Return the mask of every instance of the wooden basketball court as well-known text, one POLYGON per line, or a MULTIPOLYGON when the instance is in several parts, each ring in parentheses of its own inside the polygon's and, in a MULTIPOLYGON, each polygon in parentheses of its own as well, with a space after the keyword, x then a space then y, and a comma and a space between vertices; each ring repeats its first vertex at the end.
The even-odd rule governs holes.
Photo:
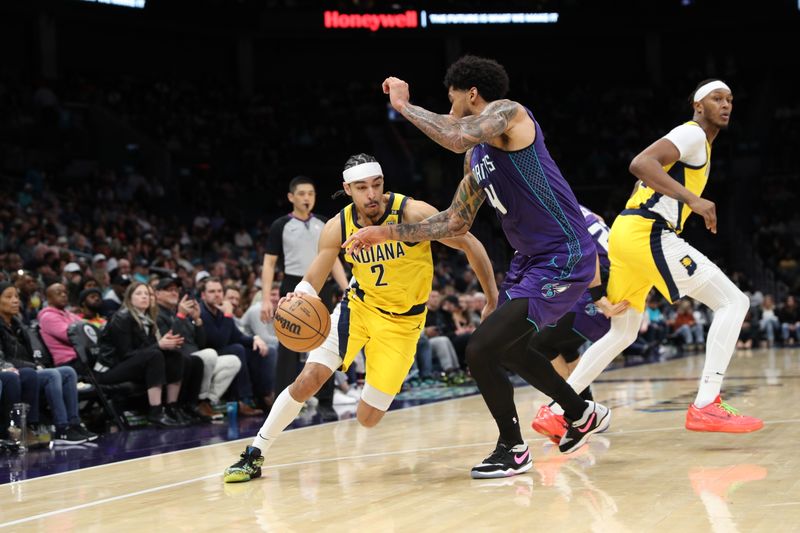
POLYGON ((288 431, 269 452, 262 480, 225 486, 220 472, 235 460, 249 439, 132 460, 0 486, 0 529, 15 531, 347 531, 356 528, 363 531, 667 531, 764 532, 800 530, 800 421, 793 407, 800 402, 800 349, 778 349, 736 353, 725 382, 726 400, 747 414, 764 418, 765 429, 745 435, 693 433, 683 429, 684 410, 694 397, 703 359, 699 356, 606 372, 594 389, 596 398, 613 408, 612 427, 573 455, 563 456, 530 429, 529 422, 543 397, 531 389, 517 389, 517 405, 536 464, 527 474, 500 480, 470 480, 469 468, 492 451, 497 432, 480 395, 391 412, 376 428, 367 431, 352 420, 288 431))

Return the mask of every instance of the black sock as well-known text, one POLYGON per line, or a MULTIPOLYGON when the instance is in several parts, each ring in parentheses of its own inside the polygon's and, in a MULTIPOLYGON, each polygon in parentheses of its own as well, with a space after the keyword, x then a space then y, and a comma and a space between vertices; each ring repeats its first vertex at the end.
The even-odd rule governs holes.
POLYGON ((584 400, 589 401, 594 401, 592 392, 590 386, 587 386, 584 390, 584 391, 580 393, 580 397, 584 400))
POLYGON ((514 412, 496 421, 500 431, 499 442, 504 444, 510 448, 523 442, 517 414, 514 410, 514 412))
POLYGON ((558 394, 553 396, 559 405, 564 409, 565 417, 572 421, 580 419, 586 409, 587 405, 585 401, 577 394, 574 391, 568 383, 564 382, 558 386, 558 394))

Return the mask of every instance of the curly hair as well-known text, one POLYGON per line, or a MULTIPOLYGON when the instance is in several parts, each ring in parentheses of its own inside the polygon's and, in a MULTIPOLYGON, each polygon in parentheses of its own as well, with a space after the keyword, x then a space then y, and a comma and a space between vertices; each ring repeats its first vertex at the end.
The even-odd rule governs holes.
POLYGON ((488 102, 494 101, 505 97, 509 89, 509 77, 504 67, 494 60, 470 55, 466 55, 459 59, 449 67, 444 79, 445 88, 453 88, 459 90, 468 90, 473 87, 477 89, 482 98, 488 102))
POLYGON ((344 170, 366 163, 373 162, 377 162, 377 160, 374 156, 364 153, 359 153, 349 157, 344 166, 344 170))

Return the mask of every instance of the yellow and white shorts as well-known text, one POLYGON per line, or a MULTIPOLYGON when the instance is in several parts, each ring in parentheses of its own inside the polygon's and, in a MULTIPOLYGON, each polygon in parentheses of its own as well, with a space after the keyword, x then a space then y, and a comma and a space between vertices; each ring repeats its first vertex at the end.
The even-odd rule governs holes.
POLYGON ((609 237, 609 257, 611 265, 607 292, 609 300, 615 303, 627 299, 633 307, 642 313, 645 308, 647 295, 654 286, 668 301, 672 302, 694 291, 704 284, 719 268, 703 254, 690 245, 667 226, 663 219, 645 210, 625 210, 614 220, 609 237))
POLYGON ((418 341, 425 323, 427 309, 415 315, 388 314, 364 303, 356 298, 345 298, 335 309, 331 317, 331 331, 322 345, 309 353, 307 361, 322 364, 333 370, 346 370, 363 347, 366 361, 365 386, 361 396, 364 401, 379 410, 386 411, 401 387, 414 361, 418 341))

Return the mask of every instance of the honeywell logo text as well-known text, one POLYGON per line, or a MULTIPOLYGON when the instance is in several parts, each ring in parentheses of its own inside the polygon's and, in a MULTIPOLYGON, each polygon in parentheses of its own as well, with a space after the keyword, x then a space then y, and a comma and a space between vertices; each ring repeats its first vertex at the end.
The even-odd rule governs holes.
POLYGON ((417 28, 419 25, 419 18, 417 10, 408 10, 403 13, 393 14, 342 14, 337 11, 324 11, 324 27, 331 29, 340 29, 363 28, 374 32, 380 29, 391 28, 417 28))

